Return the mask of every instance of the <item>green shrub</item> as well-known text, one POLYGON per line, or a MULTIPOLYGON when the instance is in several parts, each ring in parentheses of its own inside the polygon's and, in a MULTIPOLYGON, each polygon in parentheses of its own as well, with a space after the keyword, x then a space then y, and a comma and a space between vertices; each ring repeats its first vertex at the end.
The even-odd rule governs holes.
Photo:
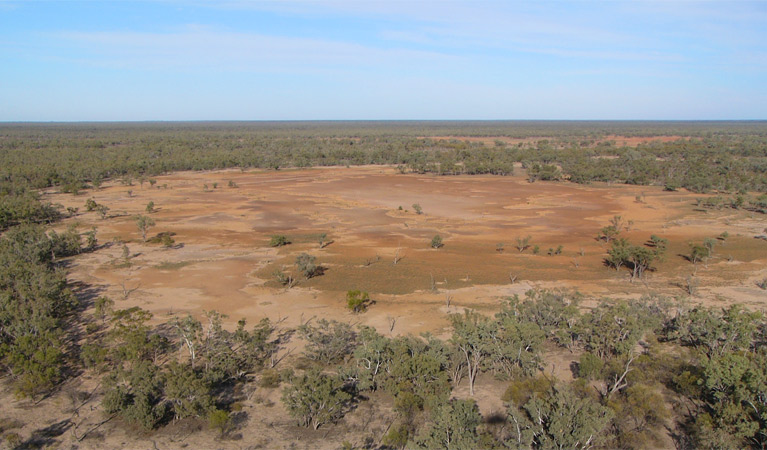
POLYGON ((231 417, 230 413, 224 410, 218 409, 213 409, 208 416, 208 420, 210 428, 219 431, 219 436, 225 436, 229 430, 231 423, 231 417))
POLYGON ((272 247, 279 247, 284 246, 290 244, 290 242, 285 235, 273 235, 271 237, 269 245, 272 247))
POLYGON ((281 377, 280 372, 274 369, 266 369, 261 372, 259 379, 258 385, 263 388, 275 388, 279 386, 281 382, 281 377))
POLYGON ((346 295, 347 307, 349 309, 353 312, 356 313, 364 312, 367 308, 370 302, 370 298, 368 292, 364 292, 359 290, 349 290, 346 295))
POLYGON ((578 367, 578 376, 585 379, 592 380, 600 378, 604 367, 604 362, 597 356, 592 353, 588 352, 580 356, 578 367))

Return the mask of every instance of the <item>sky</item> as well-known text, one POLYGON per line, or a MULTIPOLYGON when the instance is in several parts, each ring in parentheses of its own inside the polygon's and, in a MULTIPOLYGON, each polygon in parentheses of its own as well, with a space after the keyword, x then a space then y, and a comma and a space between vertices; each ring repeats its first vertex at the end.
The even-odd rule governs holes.
POLYGON ((287 120, 767 120, 767 1, 523 1, 457 0, 171 1, 28 1, 0 0, 0 121, 287 120))

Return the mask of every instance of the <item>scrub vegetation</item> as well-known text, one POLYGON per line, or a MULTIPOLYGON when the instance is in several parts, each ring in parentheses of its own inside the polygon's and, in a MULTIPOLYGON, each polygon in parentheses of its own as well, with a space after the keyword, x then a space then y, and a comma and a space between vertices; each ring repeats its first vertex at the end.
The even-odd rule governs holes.
MULTIPOLYGON (((753 299, 764 295, 767 197, 767 124, 760 122, 668 123, 338 122, 330 123, 263 123, 0 125, 0 400, 0 434, 9 448, 152 448, 283 448, 300 441, 312 448, 438 449, 565 448, 764 448, 767 444, 767 321, 762 304, 715 297, 723 282, 711 272, 727 271, 753 299), (684 239, 667 228, 648 230, 611 206, 590 220, 588 234, 552 238, 540 224, 582 219, 588 208, 574 210, 569 218, 532 214, 501 225, 508 252, 491 228, 502 214, 517 215, 528 202, 476 213, 471 205, 457 215, 421 190, 364 213, 359 192, 372 172, 353 172, 354 189, 332 188, 324 178, 310 188, 296 170, 279 204, 263 184, 253 188, 244 174, 213 172, 205 183, 169 181, 175 172, 236 168, 274 171, 319 166, 388 166, 387 186, 428 173, 430 183, 452 176, 488 175, 534 186, 542 197, 549 182, 558 186, 549 209, 577 184, 647 186, 652 195, 631 194, 631 206, 649 214, 670 198, 686 201, 678 217, 698 233, 684 239), (215 209, 236 196, 258 214, 246 228, 231 225, 236 214, 215 209), (201 283, 166 295, 159 273, 201 283), (563 272, 598 286, 583 294, 559 278, 563 272), (192 214, 187 197, 212 210, 209 223, 192 214), (699 216, 722 222, 717 230, 700 234, 699 216), (239 285, 236 262, 248 261, 248 282, 239 285), (196 301, 196 291, 212 286, 214 302, 196 301), (457 228, 474 213, 480 231, 457 228), (495 286, 492 296, 477 294, 481 286, 495 286), (376 219, 397 221, 391 232, 376 219), (179 198, 154 194, 178 189, 179 198), (412 213, 396 207, 415 201, 412 213), (707 302, 697 293, 699 285, 707 289, 707 302), (392 313, 414 309, 406 319, 392 313), (535 273, 555 273, 536 281, 535 273)), ((470 203, 480 189, 462 184, 460 194, 470 203)))

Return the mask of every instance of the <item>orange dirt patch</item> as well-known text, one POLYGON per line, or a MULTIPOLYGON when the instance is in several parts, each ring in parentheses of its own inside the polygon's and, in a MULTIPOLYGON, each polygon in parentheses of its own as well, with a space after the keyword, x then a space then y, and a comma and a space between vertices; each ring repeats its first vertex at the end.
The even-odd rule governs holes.
POLYGON ((656 142, 672 142, 685 139, 687 138, 680 136, 640 136, 630 137, 613 135, 609 135, 600 141, 613 141, 618 146, 636 147, 641 144, 656 142))
POLYGON ((693 194, 664 192, 656 187, 528 183, 524 177, 400 175, 390 168, 363 167, 275 171, 179 173, 158 178, 157 187, 109 185, 88 195, 48 194, 51 201, 82 208, 88 196, 110 207, 113 217, 102 221, 93 213, 83 213, 64 222, 77 221, 84 228, 97 227, 100 241, 125 240, 133 255, 129 267, 120 264, 122 245, 113 245, 73 259, 70 278, 91 284, 119 301, 117 306, 138 305, 160 314, 216 309, 230 315, 232 322, 243 315, 252 322, 265 316, 294 325, 314 315, 366 323, 386 332, 389 317, 398 317, 394 333, 440 332, 446 328, 447 296, 453 297, 450 309, 470 307, 494 311, 499 299, 535 286, 577 289, 596 296, 636 296, 652 292, 674 295, 683 295, 682 281, 694 272, 699 281, 699 300, 763 304, 766 296, 752 282, 764 273, 767 243, 752 238, 763 227, 759 219, 737 211, 700 212, 693 208, 693 194), (628 228, 622 234, 638 245, 654 234, 670 239, 668 255, 642 282, 628 283, 628 274, 604 267, 607 246, 594 238, 615 214, 623 217, 628 228), (177 248, 168 249, 142 243, 134 219, 153 200, 156 210, 150 236, 165 231, 176 233, 177 248), (726 232, 732 236, 716 248, 714 259, 696 268, 683 258, 689 243, 726 232), (368 291, 376 302, 366 314, 354 317, 344 309, 344 293, 351 288, 368 291), (302 251, 315 256, 325 274, 305 281, 293 264, 302 251), (289 291, 277 284, 274 272, 278 270, 297 276, 299 285, 289 291), (517 237, 529 236, 541 254, 515 249, 517 237), (267 246, 272 234, 285 234, 293 243, 280 249, 267 246), (444 248, 433 249, 428 245, 435 234, 444 238, 444 248), (324 232, 333 243, 321 249, 316 238, 324 232), (563 246, 562 254, 548 257, 548 249, 563 246), (411 205, 419 204, 425 213, 417 215, 411 205), (395 253, 403 257, 395 266, 395 253), (237 187, 226 187, 230 179, 237 187))
MULTIPOLYGON (((517 138, 502 136, 489 137, 481 136, 430 136, 423 137, 437 141, 447 141, 454 140, 470 142, 481 143, 487 146, 494 146, 498 141, 508 145, 529 144, 534 144, 539 141, 546 140, 553 142, 558 142, 557 138, 541 136, 537 137, 517 138)), ((681 136, 628 136, 608 135, 600 139, 596 140, 584 138, 580 141, 587 142, 593 141, 591 146, 595 146, 599 143, 612 141, 616 146, 637 147, 638 145, 653 142, 672 142, 688 138, 681 136)))
MULTIPOLYGON (((85 300, 108 294, 120 309, 137 305, 154 313, 156 323, 168 321, 169 316, 215 309, 229 315, 228 327, 244 316, 251 324, 265 317, 291 328, 316 316, 369 325, 386 335, 430 332, 441 338, 450 337, 448 314, 471 308, 493 315, 502 299, 535 287, 576 289, 592 297, 638 297, 645 294, 685 295, 684 282, 693 272, 698 288, 693 301, 721 305, 736 302, 763 309, 767 296, 754 282, 767 277, 767 242, 752 238, 764 229, 764 217, 734 210, 707 211, 695 210, 695 195, 652 187, 529 183, 523 177, 400 175, 393 168, 360 167, 269 171, 187 172, 158 177, 157 187, 109 185, 83 195, 46 193, 48 200, 83 210, 88 197, 110 208, 111 217, 101 221, 94 212, 83 212, 61 224, 61 228, 76 222, 83 231, 97 226, 102 249, 69 259, 69 277, 85 300), (615 214, 625 219, 623 235, 638 245, 654 234, 669 239, 667 256, 644 280, 629 284, 627 272, 605 268, 603 261, 607 246, 594 238, 615 214), (176 247, 167 249, 143 242, 134 220, 152 200, 156 206, 149 238, 161 232, 175 232, 176 247), (731 236, 717 245, 713 259, 696 267, 684 259, 689 243, 726 232, 731 236), (345 310, 344 297, 347 289, 367 290, 375 302, 365 314, 354 315, 345 310), (325 274, 305 281, 297 272, 293 261, 302 251, 314 255, 325 274), (274 271, 292 272, 301 282, 289 290, 276 282, 274 271), (515 249, 516 238, 530 235, 540 254, 515 249), (271 234, 286 234, 292 244, 272 249, 268 244, 271 234), (444 238, 444 248, 431 249, 428 242, 437 234, 444 238), (333 243, 321 249, 317 241, 324 232, 333 243), (547 256, 548 248, 564 247, 561 255, 547 256), (130 248, 129 262, 122 257, 122 241, 130 248), (412 205, 418 203, 425 214, 415 214, 412 205), (239 187, 226 187, 230 179, 239 187), (403 257, 395 266, 394 255, 403 257)), ((69 392, 89 392, 98 388, 98 377, 87 373, 64 386, 61 393, 37 403, 12 397, 8 388, 0 391, 5 416, 22 418, 21 436, 57 434, 54 441, 77 448, 282 448, 298 442, 301 448, 338 448, 345 439, 356 444, 381 437, 393 421, 392 399, 377 392, 337 424, 314 431, 297 427, 280 401, 280 389, 259 388, 238 413, 242 423, 230 440, 220 440, 199 421, 180 421, 153 433, 139 433, 115 421, 102 425, 90 438, 76 442, 72 423, 82 431, 104 419, 96 399, 73 414, 69 392)), ((475 397, 484 416, 504 413, 499 399, 507 385, 487 374, 480 377, 475 397)), ((546 372, 568 380, 570 364, 578 356, 556 348, 546 352, 546 372)), ((453 390, 454 396, 468 397, 466 381, 453 390)), ((300 353, 300 341, 295 340, 290 360, 300 353)))

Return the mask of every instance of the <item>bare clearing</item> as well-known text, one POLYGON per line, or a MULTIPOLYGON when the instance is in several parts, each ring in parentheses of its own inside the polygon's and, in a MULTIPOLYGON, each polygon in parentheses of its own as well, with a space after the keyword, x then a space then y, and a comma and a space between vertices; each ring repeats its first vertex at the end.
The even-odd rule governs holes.
MULTIPOLYGON (((228 315, 229 326, 244 316, 251 324, 266 316, 290 328, 317 316, 370 325, 387 335, 429 332, 448 338, 448 315, 469 307, 488 313, 496 312, 500 299, 535 287, 576 289, 591 297, 635 297, 650 293, 684 296, 686 279, 694 272, 699 287, 692 301, 724 305, 736 302, 763 309, 767 296, 754 282, 767 276, 767 241, 753 239, 766 226, 764 216, 736 210, 697 211, 692 193, 663 191, 656 187, 528 183, 524 177, 401 175, 391 168, 359 167, 271 171, 182 172, 157 178, 156 186, 110 184, 81 196, 47 193, 49 200, 82 210, 87 198, 108 206, 112 217, 103 220, 94 212, 83 212, 60 225, 78 221, 81 231, 96 226, 103 249, 71 259, 69 277, 85 299, 108 294, 120 309, 138 305, 152 312, 159 324, 169 316, 215 309, 228 315), (603 262, 607 246, 596 238, 597 232, 618 214, 629 228, 622 235, 639 245, 655 234, 670 240, 665 259, 642 281, 630 283, 628 272, 607 268, 603 262), (143 242, 134 220, 151 200, 155 206, 149 238, 163 232, 175 233, 173 249, 143 242), (712 260, 696 267, 682 256, 689 252, 689 244, 727 231, 730 237, 718 243, 712 260), (353 315, 345 308, 344 295, 349 288, 369 291, 375 303, 365 314, 353 315), (308 280, 299 277, 293 263, 300 252, 315 255, 325 274, 308 280), (273 274, 277 269, 296 274, 300 283, 290 290, 278 284, 273 274), (268 246, 271 235, 285 234, 292 243, 276 249, 268 246), (517 238, 530 235, 530 247, 521 252, 516 248, 517 238), (428 245, 435 234, 443 237, 445 246, 435 250, 428 245), (127 243, 131 256, 126 264, 118 241, 127 243), (317 238, 324 233, 332 243, 321 249, 317 238), (548 249, 563 246, 562 254, 549 256, 548 249), (415 213, 413 204, 421 205, 424 214, 415 213)), ((106 444, 97 436, 76 444, 83 448, 153 448, 273 447, 300 440, 302 448, 337 448, 344 439, 361 441, 367 434, 380 436, 391 421, 391 399, 382 395, 373 414, 369 401, 338 424, 315 432, 296 427, 279 400, 279 389, 260 389, 245 405, 243 420, 249 423, 236 441, 219 441, 198 422, 182 422, 146 435, 105 423, 106 444)), ((10 414, 33 414, 55 432, 62 413, 70 410, 65 390, 37 405, 2 394, 10 414)), ((503 409, 499 396, 506 385, 486 375, 475 394, 484 415, 503 409)), ((547 370, 565 380, 573 354, 551 351, 547 357, 547 370)), ((468 396, 465 384, 457 388, 454 395, 468 396)), ((83 386, 94 389, 95 379, 85 379, 83 386)), ((100 416, 92 409, 90 413, 93 423, 100 416)))
MULTIPOLYGON (((313 315, 351 319, 342 299, 349 288, 369 291, 376 303, 368 313, 353 319, 384 330, 387 316, 398 317, 396 333, 438 332, 446 323, 446 294, 452 295, 451 311, 458 307, 494 308, 499 298, 524 291, 533 286, 576 289, 593 296, 627 296, 655 292, 674 296, 685 294, 679 284, 694 272, 700 281, 697 300, 709 302, 742 302, 760 308, 767 299, 751 280, 765 275, 767 243, 753 238, 766 224, 759 215, 731 210, 705 212, 694 208, 694 195, 652 187, 527 183, 523 177, 400 175, 389 169, 368 167, 256 172, 181 173, 158 178, 157 186, 107 186, 91 195, 98 203, 110 206, 113 217, 103 221, 94 213, 81 213, 76 219, 83 228, 97 227, 100 241, 124 240, 133 254, 129 266, 120 263, 122 246, 116 244, 74 260, 70 276, 119 300, 130 289, 136 289, 119 306, 138 305, 158 315, 182 311, 220 310, 235 319, 284 318, 289 326, 313 315), (607 246, 594 238, 615 214, 622 217, 630 229, 622 234, 639 245, 655 234, 670 240, 665 260, 642 282, 628 283, 628 274, 607 268, 603 262, 607 246), (174 232, 177 249, 143 243, 133 219, 152 200, 157 211, 151 215, 157 224, 149 233, 174 232), (717 246, 713 260, 696 268, 684 258, 690 244, 726 231, 731 237, 717 246), (326 273, 308 281, 297 275, 294 260, 301 251, 316 256, 326 273), (296 274, 300 284, 289 291, 278 284, 273 274, 277 269, 296 274), (270 237, 276 234, 285 234, 292 244, 278 248, 268 247, 270 237), (530 236, 530 247, 521 253, 515 248, 518 237, 530 236), (433 249, 428 245, 435 234, 444 238, 444 248, 433 249), (332 243, 321 249, 317 237, 324 232, 332 243), (548 256, 548 248, 565 247, 560 255, 548 256), (413 203, 424 208, 421 216, 413 211, 413 203), (402 258, 395 266, 395 253, 402 258), (532 254, 537 244, 541 254, 532 254), (230 179, 237 187, 226 187, 230 179)), ((51 200, 80 209, 87 196, 52 194, 51 200)))

